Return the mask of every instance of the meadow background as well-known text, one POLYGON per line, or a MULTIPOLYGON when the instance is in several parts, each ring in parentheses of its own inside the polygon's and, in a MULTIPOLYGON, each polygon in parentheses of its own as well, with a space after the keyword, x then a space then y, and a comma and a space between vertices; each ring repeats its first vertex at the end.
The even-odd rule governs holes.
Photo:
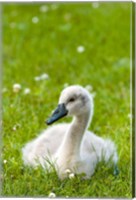
MULTIPOLYGON (((43 197, 47 196, 53 191, 57 197, 131 197, 131 140, 130 119, 131 115, 130 110, 130 23, 131 3, 121 3, 117 2, 103 3, 95 3, 91 2, 85 3, 42 3, 28 4, 22 3, 3 3, 3 85, 2 89, 3 97, 3 173, 1 179, 3 183, 2 196, 26 196, 43 197), (65 86, 79 84, 89 89, 94 96, 94 117, 90 129, 100 136, 111 138, 117 146, 119 157, 119 167, 120 173, 116 178, 109 167, 102 163, 98 165, 95 173, 90 180, 82 180, 80 176, 71 180, 67 179, 61 182, 56 175, 55 172, 50 174, 44 172, 40 167, 36 170, 24 166, 22 160, 21 150, 24 144, 37 136, 42 130, 47 128, 45 121, 57 104, 60 92, 65 86), (21 84, 21 89, 17 92, 13 91, 13 85, 16 83, 21 84)), ((71 121, 65 118, 60 121, 71 121)))

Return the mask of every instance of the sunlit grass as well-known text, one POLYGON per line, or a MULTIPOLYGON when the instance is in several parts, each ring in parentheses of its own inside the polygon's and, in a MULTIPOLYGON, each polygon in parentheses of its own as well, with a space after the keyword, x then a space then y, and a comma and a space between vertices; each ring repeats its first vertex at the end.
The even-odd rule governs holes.
MULTIPOLYGON (((48 196, 51 192, 55 193, 57 197, 131 197, 131 187, 130 180, 131 176, 130 155, 130 120, 129 116, 130 112, 130 61, 130 11, 131 3, 63 3, 55 4, 51 3, 41 4, 12 4, 3 5, 3 47, 4 45, 3 66, 3 138, 4 143, 3 152, 3 165, 4 169, 3 178, 3 196, 48 196), (64 85, 79 84, 83 86, 92 85, 92 93, 95 93, 94 104, 95 104, 94 117, 90 129, 99 135, 105 138, 111 138, 117 146, 119 157, 119 166, 120 174, 116 177, 113 176, 112 170, 102 163, 99 164, 93 177, 89 180, 83 180, 82 177, 78 176, 71 180, 67 179, 61 182, 58 178, 55 172, 50 174, 45 172, 40 167, 36 170, 23 166, 21 151, 23 145, 38 135, 43 129, 47 128, 45 121, 57 104, 59 95, 64 85), (20 84, 21 88, 19 92, 15 93, 12 86, 16 83, 20 84), (41 77, 42 74, 47 74, 49 78, 37 81, 36 77, 41 77), (30 89, 29 93, 25 94, 26 87, 30 89)), ((61 121, 69 121, 69 119, 65 119, 61 121)))

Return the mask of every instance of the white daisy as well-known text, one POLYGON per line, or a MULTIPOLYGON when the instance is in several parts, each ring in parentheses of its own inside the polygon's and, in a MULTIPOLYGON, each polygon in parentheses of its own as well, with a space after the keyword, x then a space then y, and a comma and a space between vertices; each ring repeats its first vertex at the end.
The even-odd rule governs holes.
POLYGON ((7 160, 4 160, 3 163, 6 164, 7 162, 7 160))
POLYGON ((21 89, 22 88, 20 84, 17 83, 13 85, 13 92, 18 93, 21 89))
POLYGON ((75 174, 74 173, 70 173, 69 175, 69 179, 71 179, 75 178, 75 174))
POLYGON ((24 90, 24 94, 28 94, 32 91, 28 88, 27 88, 24 90))
POLYGON ((42 80, 44 80, 49 79, 49 75, 45 73, 41 75, 40 78, 42 80))
POLYGON ((32 19, 32 22, 36 24, 37 23, 39 22, 39 18, 36 16, 35 15, 32 19))
POLYGON ((42 5, 40 8, 40 11, 43 12, 47 12, 49 9, 50 8, 46 5, 42 5))
POLYGON ((15 131, 16 131, 17 127, 15 126, 17 125, 13 126, 12 130, 15 131))
POLYGON ((85 51, 85 47, 83 46, 78 46, 77 49, 78 54, 79 53, 83 53, 85 51))
POLYGON ((57 197, 56 196, 56 194, 52 192, 48 195, 48 197, 53 198, 57 197))
POLYGON ((37 76, 34 78, 36 82, 37 81, 45 80, 49 79, 49 75, 45 73, 39 76, 37 76))
POLYGON ((38 82, 39 81, 41 80, 39 76, 35 76, 37 77, 34 77, 34 80, 38 82))
POLYGON ((17 124, 13 126, 12 130, 14 131, 18 130, 16 129, 21 127, 21 126, 18 122, 17 124))
POLYGON ((65 172, 65 174, 70 174, 71 173, 70 169, 66 169, 65 172))

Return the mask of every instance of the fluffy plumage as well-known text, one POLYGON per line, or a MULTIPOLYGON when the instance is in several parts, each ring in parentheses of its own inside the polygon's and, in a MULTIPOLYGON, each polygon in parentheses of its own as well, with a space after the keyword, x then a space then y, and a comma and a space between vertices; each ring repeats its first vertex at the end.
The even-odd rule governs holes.
POLYGON ((50 169, 50 162, 54 164, 59 177, 61 180, 67 176, 66 170, 68 169, 72 172, 77 174, 84 173, 86 178, 90 178, 93 173, 94 173, 96 165, 99 162, 103 159, 108 162, 110 158, 115 166, 118 159, 115 145, 111 140, 102 138, 87 130, 91 121, 93 113, 93 100, 91 95, 87 90, 80 86, 70 86, 65 89, 61 93, 59 101, 59 105, 64 105, 67 111, 67 115, 74 116, 71 124, 64 123, 58 124, 50 127, 44 131, 35 139, 27 144, 23 149, 23 160, 26 165, 35 166, 41 164, 44 169, 50 169))

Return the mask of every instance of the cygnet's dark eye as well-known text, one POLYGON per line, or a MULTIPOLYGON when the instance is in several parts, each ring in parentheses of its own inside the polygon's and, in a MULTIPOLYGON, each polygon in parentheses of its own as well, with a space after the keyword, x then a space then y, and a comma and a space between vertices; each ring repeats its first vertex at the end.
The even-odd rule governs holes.
POLYGON ((71 98, 70 97, 69 102, 74 102, 75 100, 75 98, 71 98))

